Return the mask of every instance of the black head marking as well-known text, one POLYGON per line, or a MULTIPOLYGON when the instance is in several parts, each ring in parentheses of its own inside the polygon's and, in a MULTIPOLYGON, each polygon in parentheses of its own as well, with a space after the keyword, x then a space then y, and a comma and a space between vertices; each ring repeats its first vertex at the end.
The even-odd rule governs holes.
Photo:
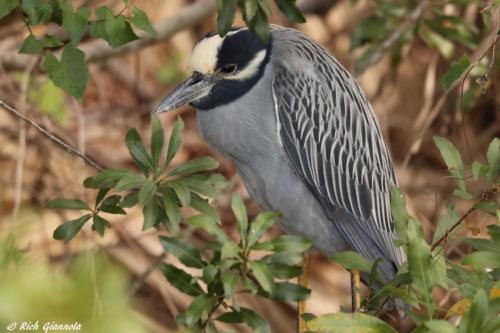
POLYGON ((201 110, 206 110, 232 102, 243 95, 253 87, 259 80, 262 77, 265 67, 269 60, 272 41, 272 35, 267 45, 256 34, 247 29, 243 29, 235 28, 226 36, 217 54, 216 70, 221 69, 229 65, 236 65, 236 74, 239 70, 243 70, 255 57, 261 51, 266 50, 266 55, 255 74, 252 76, 243 80, 224 80, 214 86, 209 95, 199 100, 192 103, 193 106, 201 110))
POLYGON ((241 69, 245 67, 255 56, 259 52, 266 49, 267 45, 254 33, 247 29, 242 29, 232 33, 230 32, 224 40, 222 45, 218 53, 217 63, 216 67, 219 68, 229 64, 234 64, 241 69))

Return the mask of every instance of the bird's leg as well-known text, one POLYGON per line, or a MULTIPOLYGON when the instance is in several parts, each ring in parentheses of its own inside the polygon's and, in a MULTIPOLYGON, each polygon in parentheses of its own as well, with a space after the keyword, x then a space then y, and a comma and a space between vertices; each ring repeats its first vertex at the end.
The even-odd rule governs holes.
POLYGON ((361 300, 360 293, 360 271, 358 270, 352 270, 350 271, 351 281, 351 285, 352 307, 352 311, 353 313, 358 311, 360 307, 361 300))
MULTIPOLYGON (((303 268, 303 274, 298 277, 298 284, 303 287, 308 288, 309 276, 309 269, 311 257, 308 253, 306 253, 302 264, 303 268)), ((306 300, 297 302, 298 322, 298 332, 301 333, 306 332, 306 323, 302 316, 306 311, 306 300)))

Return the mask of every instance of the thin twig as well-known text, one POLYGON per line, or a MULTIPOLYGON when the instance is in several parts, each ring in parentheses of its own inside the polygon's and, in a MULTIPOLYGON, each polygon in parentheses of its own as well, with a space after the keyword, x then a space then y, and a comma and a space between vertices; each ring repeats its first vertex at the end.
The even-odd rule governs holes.
POLYGON ((472 213, 477 210, 477 204, 483 202, 484 202, 489 199, 491 195, 499 191, 499 188, 495 187, 492 187, 491 189, 482 194, 481 198, 478 202, 473 205, 464 213, 460 219, 456 222, 446 231, 442 237, 432 244, 431 249, 432 251, 443 242, 448 238, 449 234, 450 234, 472 213))
POLYGON ((104 169, 92 160, 84 155, 76 149, 72 147, 68 144, 45 129, 27 117, 11 106, 0 100, 0 107, 8 111, 14 115, 18 118, 23 120, 35 128, 44 135, 58 145, 62 147, 72 154, 80 158, 86 162, 86 163, 94 168, 99 171, 101 171, 104 169))
POLYGON ((131 288, 130 289, 130 295, 133 295, 144 285, 146 278, 162 264, 168 253, 164 252, 154 260, 150 265, 134 282, 131 288))

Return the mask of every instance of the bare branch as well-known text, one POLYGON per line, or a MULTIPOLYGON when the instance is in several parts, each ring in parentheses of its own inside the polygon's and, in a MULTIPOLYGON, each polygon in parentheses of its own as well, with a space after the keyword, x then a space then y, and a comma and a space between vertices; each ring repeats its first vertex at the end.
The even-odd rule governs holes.
MULTIPOLYGON (((105 41, 101 39, 92 41, 88 43, 78 46, 86 53, 86 62, 95 62, 104 60, 110 57, 126 54, 158 43, 168 39, 178 32, 182 30, 198 23, 215 12, 215 2, 211 0, 205 0, 196 2, 183 8, 172 17, 159 22, 154 25, 155 29, 159 34, 156 36, 147 35, 138 40, 114 49, 105 41)), ((0 55, 0 62, 8 69, 22 69, 26 67, 30 58, 34 56, 20 54, 13 52, 3 52, 0 55)), ((55 53, 57 54, 61 52, 61 51, 55 53)))
POLYGON ((100 172, 104 169, 92 160, 84 155, 76 149, 72 147, 68 144, 45 129, 27 117, 11 106, 1 100, 0 101, 0 107, 1 107, 12 114, 18 118, 23 120, 35 128, 45 136, 72 154, 80 158, 86 162, 86 163, 94 168, 100 172))

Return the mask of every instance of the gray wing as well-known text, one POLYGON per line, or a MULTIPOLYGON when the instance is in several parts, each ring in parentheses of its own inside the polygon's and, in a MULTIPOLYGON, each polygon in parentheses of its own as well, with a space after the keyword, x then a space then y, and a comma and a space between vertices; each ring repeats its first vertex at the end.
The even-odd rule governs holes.
POLYGON ((392 163, 369 102, 353 78, 327 51, 304 35, 294 30, 282 29, 273 31, 273 62, 275 73, 273 84, 273 91, 279 136, 282 148, 299 176, 302 177, 327 209, 330 218, 336 223, 335 215, 341 216, 350 215, 349 224, 342 235, 350 245, 368 258, 372 258, 373 254, 367 243, 375 244, 383 255, 399 266, 405 261, 404 251, 394 245, 395 236, 390 209, 390 195, 391 187, 396 181, 392 163))

